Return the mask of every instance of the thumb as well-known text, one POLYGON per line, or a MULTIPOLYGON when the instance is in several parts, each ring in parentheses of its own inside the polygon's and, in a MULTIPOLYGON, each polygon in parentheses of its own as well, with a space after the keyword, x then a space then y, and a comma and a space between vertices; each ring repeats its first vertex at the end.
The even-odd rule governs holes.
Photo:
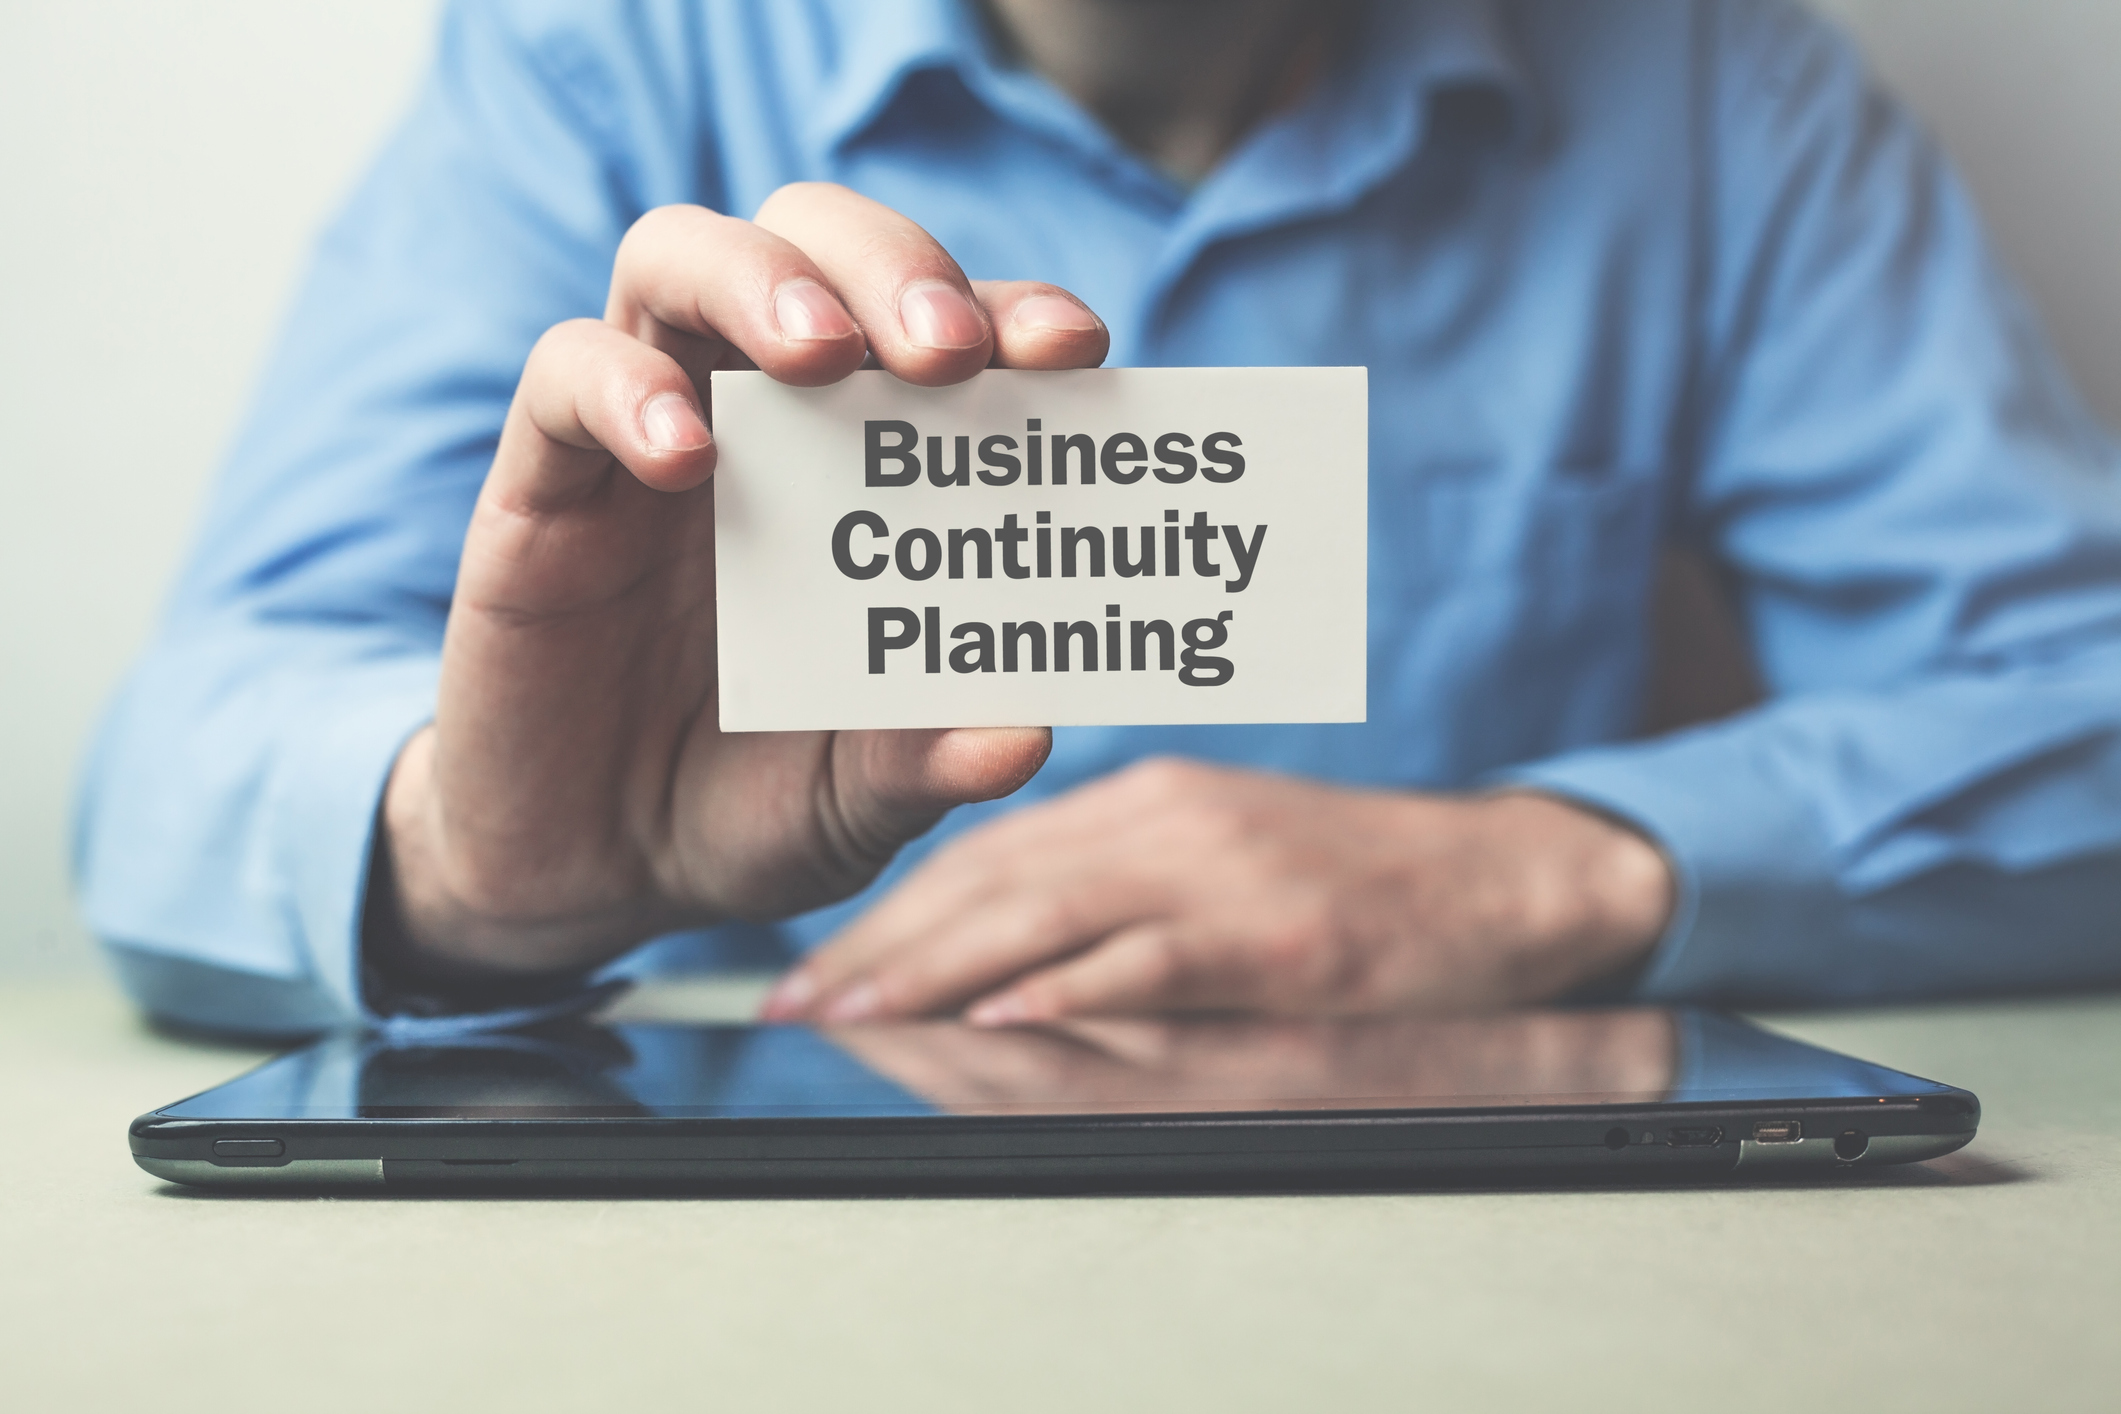
POLYGON ((835 737, 830 788, 819 806, 833 817, 824 824, 850 865, 873 872, 882 867, 899 848, 926 831, 954 806, 997 798, 1014 792, 1034 776, 1050 754, 1052 738, 1048 728, 982 728, 970 729, 841 732, 835 737))

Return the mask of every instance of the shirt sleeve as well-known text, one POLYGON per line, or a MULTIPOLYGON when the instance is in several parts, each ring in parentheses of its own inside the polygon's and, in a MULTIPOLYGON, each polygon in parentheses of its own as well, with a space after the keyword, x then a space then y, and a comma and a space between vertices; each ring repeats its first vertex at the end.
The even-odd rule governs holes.
POLYGON ((432 714, 441 638, 465 527, 526 354, 545 328, 568 317, 600 315, 613 254, 626 228, 650 204, 699 194, 693 158, 628 127, 627 94, 668 99, 668 88, 612 69, 620 41, 599 43, 527 7, 458 4, 443 19, 435 63, 409 116, 322 240, 161 624, 105 719, 84 776, 74 848, 84 913, 143 1007, 175 1021, 261 1032, 300 1032, 367 1016, 356 945, 370 839, 384 783, 400 747, 432 714))
POLYGON ((1640 982, 1648 997, 1820 1000, 2075 983, 2121 977, 2121 453, 2080 402, 2009 281, 1995 266, 1966 195, 1916 123, 1874 88, 1848 44, 1819 22, 1777 2, 1722 7, 1707 122, 1701 388, 1679 529, 1727 572, 1772 697, 1758 710, 1656 740, 1578 752, 1512 773, 1517 781, 1587 801, 1639 824, 1665 848, 1681 879, 1682 908, 1640 982))

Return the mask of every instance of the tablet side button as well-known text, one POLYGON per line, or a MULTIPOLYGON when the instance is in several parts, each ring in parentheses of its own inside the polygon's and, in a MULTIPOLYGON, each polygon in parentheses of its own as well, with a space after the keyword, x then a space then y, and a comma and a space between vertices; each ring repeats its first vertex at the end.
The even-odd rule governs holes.
POLYGON ((285 1147, 281 1140, 270 1138, 227 1138, 215 1140, 212 1147, 214 1156, 218 1158, 276 1158, 284 1155, 285 1147))

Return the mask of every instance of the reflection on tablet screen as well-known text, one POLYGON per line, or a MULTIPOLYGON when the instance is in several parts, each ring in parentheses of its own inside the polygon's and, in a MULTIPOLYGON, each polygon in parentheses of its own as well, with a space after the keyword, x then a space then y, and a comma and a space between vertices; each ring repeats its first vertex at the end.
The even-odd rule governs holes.
POLYGON ((1522 1012, 1483 1018, 1320 1021, 1111 1019, 993 1030, 949 1022, 851 1027, 826 1032, 790 1027, 575 1023, 407 1046, 371 1034, 332 1037, 274 1061, 231 1084, 161 1111, 169 1117, 207 1119, 789 1117, 861 1119, 910 1115, 1069 1115, 1550 1107, 1943 1094, 1947 1088, 1789 1040, 1710 1011, 1633 1009, 1522 1012))

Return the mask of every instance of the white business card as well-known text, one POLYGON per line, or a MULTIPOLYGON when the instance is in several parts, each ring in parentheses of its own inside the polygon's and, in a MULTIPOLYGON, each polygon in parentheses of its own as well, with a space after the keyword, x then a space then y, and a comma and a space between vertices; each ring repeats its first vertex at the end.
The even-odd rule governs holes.
POLYGON ((881 371, 862 371, 826 388, 791 388, 754 371, 712 374, 721 727, 733 731, 1031 725, 1359 722, 1366 716, 1367 378, 1362 367, 986 371, 952 388, 917 388, 881 371))

